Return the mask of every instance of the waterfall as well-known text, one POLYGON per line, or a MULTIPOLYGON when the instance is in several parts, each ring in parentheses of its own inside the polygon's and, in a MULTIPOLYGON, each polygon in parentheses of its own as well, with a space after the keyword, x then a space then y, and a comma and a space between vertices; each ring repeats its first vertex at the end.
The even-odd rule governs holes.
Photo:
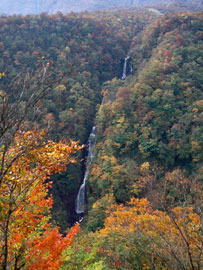
POLYGON ((85 199, 85 192, 86 182, 88 177, 89 171, 89 166, 92 162, 94 157, 93 148, 95 144, 96 128, 95 126, 93 127, 88 140, 88 154, 86 166, 86 169, 82 184, 81 184, 75 203, 75 211, 77 214, 81 214, 84 213, 85 199))
POLYGON ((127 75, 127 62, 130 57, 129 58, 128 54, 124 61, 123 71, 121 79, 124 80, 126 79, 127 75))

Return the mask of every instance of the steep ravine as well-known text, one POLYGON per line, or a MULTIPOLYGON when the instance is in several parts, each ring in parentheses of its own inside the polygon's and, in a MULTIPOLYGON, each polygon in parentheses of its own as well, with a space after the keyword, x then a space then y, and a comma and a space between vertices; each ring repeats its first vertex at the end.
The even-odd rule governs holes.
MULTIPOLYGON (((13 85, 8 84, 15 75, 26 71, 30 75, 28 87, 35 86, 38 74, 43 66, 47 66, 51 85, 49 93, 38 105, 36 119, 33 124, 37 127, 42 128, 48 124, 52 129, 49 135, 52 140, 69 139, 77 140, 81 144, 86 144, 94 122, 95 114, 102 99, 102 85, 116 77, 120 78, 123 73, 123 66, 120 72, 120 63, 129 50, 132 39, 140 33, 147 24, 153 22, 157 17, 154 13, 140 10, 132 11, 119 10, 119 11, 63 15, 59 13, 56 15, 24 16, 0 17, 0 51, 3 56, 0 61, 0 72, 6 71, 7 76, 1 82, 6 84, 0 86, 1 90, 6 87, 7 91, 19 91, 18 86, 22 84, 21 76, 17 77, 13 85)), ((61 226, 63 232, 72 222, 74 214, 75 200, 83 177, 84 165, 81 161, 84 157, 84 153, 76 153, 77 164, 68 166, 67 171, 61 175, 53 176, 53 187, 51 191, 54 197, 53 218, 57 225, 61 226)))
MULTIPOLYGON (((96 133, 97 129, 96 126, 93 126, 87 142, 86 151, 84 151, 83 160, 85 160, 82 167, 82 181, 75 200, 75 205, 74 209, 75 210, 71 209, 71 223, 73 223, 76 221, 82 221, 84 216, 87 212, 87 208, 88 200, 86 196, 87 196, 86 187, 89 175, 89 169, 94 159, 95 154, 94 151, 94 147, 96 143, 96 133)), ((131 63, 131 56, 130 58, 128 54, 124 59, 121 59, 121 73, 118 78, 118 79, 122 80, 126 79, 128 75, 132 74, 133 70, 131 63)))

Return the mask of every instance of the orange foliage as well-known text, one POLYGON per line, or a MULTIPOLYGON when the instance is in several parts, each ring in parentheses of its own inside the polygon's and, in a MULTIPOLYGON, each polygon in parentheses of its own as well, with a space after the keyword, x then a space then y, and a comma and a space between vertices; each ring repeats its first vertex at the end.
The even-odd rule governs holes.
POLYGON ((188 265, 192 265, 195 267, 186 269, 199 269, 197 266, 199 265, 202 259, 202 244, 201 217, 196 213, 192 207, 177 207, 173 209, 168 213, 152 209, 147 199, 133 199, 128 204, 127 206, 120 205, 112 207, 109 211, 110 215, 105 219, 105 228, 100 230, 101 235, 109 235, 113 232, 119 233, 124 239, 131 233, 144 234, 151 242, 151 248, 154 255, 159 254, 158 256, 160 260, 170 260, 180 264, 188 263, 188 265))
POLYGON ((63 171, 70 162, 75 163, 75 159, 70 156, 77 150, 79 150, 83 147, 77 145, 77 141, 68 143, 62 142, 56 143, 52 141, 44 142, 43 140, 45 132, 30 131, 20 133, 16 136, 14 144, 7 153, 5 157, 5 162, 7 165, 7 172, 4 177, 0 192, 0 228, 2 236, 2 240, 0 244, 0 254, 2 254, 2 264, 5 268, 5 264, 14 265, 26 264, 27 269, 57 269, 61 263, 62 253, 66 246, 71 244, 73 236, 79 231, 78 225, 74 226, 64 239, 56 226, 54 229, 49 222, 49 215, 50 209, 53 203, 52 197, 48 196, 48 188, 52 185, 44 182, 51 174, 63 171), (13 159, 18 152, 19 158, 13 162, 13 159))
POLYGON ((61 264, 63 260, 63 256, 62 253, 64 249, 72 243, 72 240, 75 235, 79 230, 79 224, 76 224, 66 236, 64 239, 57 229, 58 228, 49 229, 51 230, 46 230, 43 235, 35 240, 34 243, 30 243, 30 247, 28 255, 26 256, 26 260, 31 261, 31 263, 29 267, 30 270, 45 270, 43 269, 52 270, 57 270, 61 264))

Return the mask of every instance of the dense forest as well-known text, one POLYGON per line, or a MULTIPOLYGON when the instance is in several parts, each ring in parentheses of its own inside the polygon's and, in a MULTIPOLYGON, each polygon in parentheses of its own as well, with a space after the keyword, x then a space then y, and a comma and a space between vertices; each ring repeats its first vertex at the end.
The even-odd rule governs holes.
POLYGON ((44 12, 38 16, 0 16, 0 116, 1 120, 0 133, 0 220, 1 240, 0 249, 2 269, 72 269, 101 270, 116 269, 201 270, 203 263, 202 199, 203 189, 201 176, 202 172, 202 115, 203 51, 202 12, 173 13, 161 15, 152 10, 138 9, 111 11, 112 12, 78 13, 48 15, 44 12), (75 211, 75 202, 79 188, 84 176, 86 164, 89 172, 86 190, 86 203, 84 213, 78 215, 75 211), (90 165, 87 160, 88 138, 94 125, 96 129, 96 142, 93 148, 94 157, 90 165), (130 66, 126 67, 128 77, 121 80, 125 59, 128 54, 130 66))
MULTIPOLYGON (((32 121, 34 126, 44 127, 47 123, 50 129, 49 136, 53 139, 70 139, 79 140, 81 144, 86 143, 92 126, 97 108, 96 105, 101 103, 101 95, 102 83, 119 75, 120 69, 120 60, 125 57, 130 47, 131 39, 154 19, 154 14, 139 12, 134 17, 134 12, 129 12, 127 16, 125 12, 119 11, 114 13, 84 14, 71 14, 64 16, 60 13, 49 16, 42 14, 40 16, 10 17, 1 18, 1 41, 0 45, 2 56, 0 64, 0 72, 7 73, 1 80, 1 88, 11 92, 19 92, 21 87, 25 84, 27 88, 36 88, 41 71, 46 67, 49 79, 46 83, 52 84, 50 91, 44 98, 38 102, 35 108, 35 117, 32 121)), ((77 165, 70 168, 59 180, 54 182, 53 192, 55 197, 55 203, 56 211, 55 220, 59 220, 60 226, 62 226, 61 222, 65 222, 64 228, 67 228, 67 220, 70 225, 72 219, 69 215, 74 206, 74 201, 81 179, 81 156, 79 156, 77 165)), ((28 98, 26 93, 24 99, 28 98)))

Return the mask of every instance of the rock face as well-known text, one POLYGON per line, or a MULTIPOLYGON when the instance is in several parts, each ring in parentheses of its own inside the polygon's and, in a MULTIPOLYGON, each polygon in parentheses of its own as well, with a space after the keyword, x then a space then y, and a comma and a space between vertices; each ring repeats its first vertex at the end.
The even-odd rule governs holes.
POLYGON ((46 12, 50 14, 59 11, 66 13, 73 11, 75 12, 88 11, 93 11, 103 9, 116 8, 121 7, 138 6, 164 6, 169 7, 175 5, 179 7, 184 10, 189 10, 193 11, 203 9, 203 0, 76 0, 78 1, 72 0, 25 0, 27 1, 21 0, 0 0, 0 14, 8 15, 17 14, 38 14, 42 12, 46 12))

